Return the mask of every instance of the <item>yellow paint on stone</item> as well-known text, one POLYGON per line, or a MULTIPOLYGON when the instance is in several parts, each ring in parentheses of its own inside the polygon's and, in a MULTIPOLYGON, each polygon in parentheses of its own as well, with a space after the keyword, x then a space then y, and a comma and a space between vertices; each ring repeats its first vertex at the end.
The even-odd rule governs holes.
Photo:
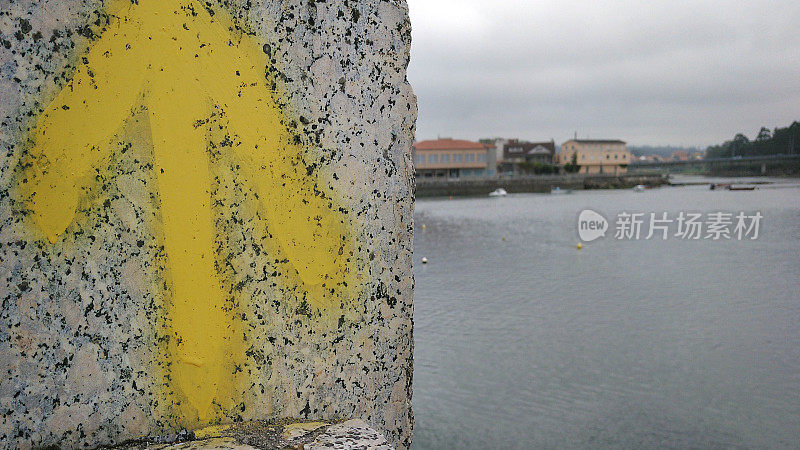
POLYGON ((194 431, 194 437, 197 439, 205 439, 209 438, 218 437, 222 435, 222 433, 230 429, 232 427, 229 425, 216 425, 214 426, 210 426, 194 431))
POLYGON ((237 32, 233 21, 221 11, 211 12, 195 0, 139 0, 138 5, 121 0, 112 6, 115 16, 81 60, 70 82, 41 114, 31 134, 30 160, 21 189, 35 220, 51 243, 56 243, 74 220, 79 202, 89 188, 93 174, 110 157, 111 143, 134 108, 143 104, 149 112, 150 125, 172 299, 168 308, 172 339, 167 360, 182 426, 194 427, 218 420, 242 400, 240 382, 233 368, 244 360, 244 335, 227 303, 220 277, 214 265, 215 228, 212 213, 211 185, 213 178, 206 150, 209 138, 208 119, 214 111, 226 116, 234 143, 230 149, 259 198, 266 224, 297 275, 285 274, 289 280, 300 278, 310 306, 323 311, 337 309, 352 297, 354 271, 348 268, 352 247, 347 221, 317 189, 315 180, 301 160, 303 148, 294 143, 266 80, 265 67, 269 62, 260 45, 252 36, 237 32))

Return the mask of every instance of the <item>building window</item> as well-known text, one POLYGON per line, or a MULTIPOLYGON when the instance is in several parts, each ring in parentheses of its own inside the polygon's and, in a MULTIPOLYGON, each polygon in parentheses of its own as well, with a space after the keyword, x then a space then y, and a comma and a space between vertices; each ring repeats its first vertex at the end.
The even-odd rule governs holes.
POLYGON ((614 156, 614 159, 618 159, 618 155, 616 153, 614 156))
POLYGON ((581 160, 585 160, 585 156, 587 155, 581 155, 581 160))
POLYGON ((455 163, 459 163, 463 162, 463 155, 461 154, 454 154, 453 157, 453 162, 455 163))
POLYGON ((428 163, 438 163, 438 154, 432 154, 428 156, 428 163))
POLYGON ((478 154, 478 162, 485 162, 486 160, 486 155, 484 154, 478 154))
POLYGON ((450 154, 443 154, 441 160, 442 163, 449 163, 450 161, 450 154))
POLYGON ((610 155, 606 155, 606 159, 610 159, 610 155))
POLYGON ((475 160, 475 154, 469 153, 470 154, 466 154, 466 162, 474 162, 475 160))

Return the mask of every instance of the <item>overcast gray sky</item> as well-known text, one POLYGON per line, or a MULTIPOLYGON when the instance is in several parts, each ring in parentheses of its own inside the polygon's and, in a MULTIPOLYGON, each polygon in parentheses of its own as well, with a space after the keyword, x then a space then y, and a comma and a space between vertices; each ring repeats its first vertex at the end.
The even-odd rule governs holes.
POLYGON ((562 142, 577 132, 579 137, 624 139, 631 145, 671 144, 703 147, 729 139, 739 131, 753 138, 760 126, 783 127, 800 118, 800 1, 669 1, 457 0, 408 0, 413 30, 412 58, 408 74, 419 100, 418 140, 447 136, 472 139, 495 136, 562 142))

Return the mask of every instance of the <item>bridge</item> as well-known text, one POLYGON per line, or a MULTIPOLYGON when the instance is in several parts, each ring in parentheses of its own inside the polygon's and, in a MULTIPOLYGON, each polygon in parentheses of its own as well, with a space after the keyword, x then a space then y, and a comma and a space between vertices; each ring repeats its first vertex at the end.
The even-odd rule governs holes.
POLYGON ((634 161, 629 166, 629 171, 635 173, 647 172, 670 173, 693 173, 713 175, 726 175, 730 176, 743 175, 751 176, 764 175, 777 175, 781 176, 800 175, 800 154, 785 155, 748 156, 738 156, 730 158, 712 158, 696 160, 676 161, 634 161))

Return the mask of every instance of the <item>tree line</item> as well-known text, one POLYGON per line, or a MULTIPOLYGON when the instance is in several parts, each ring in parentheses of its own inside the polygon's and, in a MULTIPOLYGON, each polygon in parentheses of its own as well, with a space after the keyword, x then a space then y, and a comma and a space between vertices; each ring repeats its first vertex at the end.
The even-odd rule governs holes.
POLYGON ((721 144, 707 147, 705 158, 726 158, 755 156, 800 154, 800 122, 795 121, 790 126, 783 128, 776 128, 772 131, 765 127, 761 128, 755 139, 751 140, 742 133, 736 134, 734 138, 721 144))

